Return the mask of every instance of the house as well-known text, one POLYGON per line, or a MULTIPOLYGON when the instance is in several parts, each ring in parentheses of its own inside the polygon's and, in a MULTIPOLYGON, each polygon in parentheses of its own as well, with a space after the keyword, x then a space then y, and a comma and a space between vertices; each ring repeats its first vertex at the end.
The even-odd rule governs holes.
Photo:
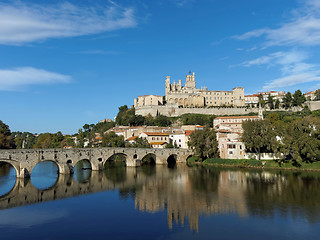
POLYGON ((246 158, 245 146, 241 139, 243 133, 242 122, 249 120, 257 120, 262 119, 262 115, 260 111, 260 116, 238 116, 218 117, 214 119, 214 127, 217 133, 217 137, 219 152, 220 157, 224 159, 242 159, 246 158))
POLYGON ((144 138, 146 138, 148 142, 152 147, 157 148, 164 148, 164 146, 170 142, 169 134, 161 132, 144 132, 140 134, 139 137, 144 138))

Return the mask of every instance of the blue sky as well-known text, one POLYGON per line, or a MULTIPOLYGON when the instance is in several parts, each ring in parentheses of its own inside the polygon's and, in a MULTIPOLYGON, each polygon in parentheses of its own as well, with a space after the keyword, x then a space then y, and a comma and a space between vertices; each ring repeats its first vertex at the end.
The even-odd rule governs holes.
POLYGON ((320 57, 319 53, 320 37, 320 0, 156 0, 80 0, 58 1, 40 0, 0 1, 0 119, 10 126, 12 131, 53 132, 74 133, 86 123, 95 123, 105 118, 112 118, 117 114, 119 106, 126 104, 130 106, 137 95, 152 94, 164 95, 164 84, 165 76, 170 75, 174 80, 184 79, 189 70, 196 72, 197 87, 206 86, 211 90, 229 90, 240 85, 245 88, 245 94, 255 93, 262 90, 275 90, 294 91, 299 88, 304 92, 320 88, 320 57))

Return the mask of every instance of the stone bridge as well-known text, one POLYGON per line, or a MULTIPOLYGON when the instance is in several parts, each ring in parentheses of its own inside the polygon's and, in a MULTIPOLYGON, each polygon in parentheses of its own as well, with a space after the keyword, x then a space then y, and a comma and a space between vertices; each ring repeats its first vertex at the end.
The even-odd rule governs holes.
POLYGON ((193 154, 192 150, 182 149, 165 149, 143 148, 75 148, 71 149, 34 149, 0 150, 0 162, 4 162, 8 163, 14 167, 16 171, 16 176, 19 178, 23 178, 30 177, 33 168, 39 163, 45 161, 52 161, 58 166, 59 174, 71 174, 75 165, 82 160, 87 160, 91 165, 92 170, 101 170, 106 162, 111 160, 113 156, 119 155, 125 157, 125 162, 127 167, 137 167, 148 157, 152 159, 155 164, 181 163, 186 163, 187 158, 193 154))

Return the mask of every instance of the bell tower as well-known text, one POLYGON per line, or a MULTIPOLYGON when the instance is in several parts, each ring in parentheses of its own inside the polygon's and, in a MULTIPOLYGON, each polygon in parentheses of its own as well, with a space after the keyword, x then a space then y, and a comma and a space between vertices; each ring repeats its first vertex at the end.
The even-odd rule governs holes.
POLYGON ((192 75, 191 76, 191 72, 190 70, 189 75, 186 76, 186 82, 185 86, 186 88, 190 88, 194 89, 196 86, 195 78, 195 74, 194 71, 192 75))

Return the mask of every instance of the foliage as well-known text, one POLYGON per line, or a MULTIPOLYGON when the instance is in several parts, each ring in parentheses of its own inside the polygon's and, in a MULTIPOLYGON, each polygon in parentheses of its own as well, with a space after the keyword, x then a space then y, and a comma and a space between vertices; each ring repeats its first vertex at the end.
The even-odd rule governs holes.
POLYGON ((291 93, 289 92, 287 92, 283 98, 282 101, 283 99, 283 104, 284 108, 288 109, 289 108, 292 106, 293 99, 291 93))
POLYGON ((36 143, 37 139, 37 137, 33 134, 29 132, 21 132, 17 131, 19 132, 12 132, 11 136, 13 137, 15 144, 17 149, 32 149, 34 144, 36 143))
POLYGON ((274 103, 273 95, 272 97, 269 93, 267 102, 270 109, 274 109, 275 108, 274 103))
POLYGON ((215 117, 214 115, 210 115, 194 114, 185 114, 181 116, 181 120, 183 125, 207 125, 211 127, 213 127, 213 120, 215 117))
POLYGON ((242 123, 243 131, 244 131, 242 139, 243 143, 244 142, 246 149, 247 152, 252 152, 258 154, 258 157, 260 161, 261 153, 268 152, 272 152, 277 142, 276 139, 276 135, 274 134, 272 126, 270 121, 268 119, 266 120, 251 120, 245 121, 242 123))
POLYGON ((144 124, 145 122, 145 117, 144 117, 140 115, 135 115, 135 110, 134 108, 128 109, 127 105, 126 105, 119 107, 119 111, 116 118, 116 123, 117 125, 128 126, 140 126, 144 124))
POLYGON ((280 107, 280 100, 278 99, 276 99, 274 106, 275 109, 279 109, 280 107))
POLYGON ((320 160, 320 119, 311 117, 307 117, 305 118, 296 120, 289 124, 283 125, 281 129, 278 133, 281 140, 280 148, 277 151, 283 155, 283 159, 289 159, 295 161, 298 165, 298 162, 302 161, 311 162, 320 160))
POLYGON ((65 146, 64 142, 65 138, 60 131, 54 134, 48 133, 44 133, 39 135, 35 144, 34 144, 33 148, 39 148, 43 149, 50 148, 61 148, 65 146))
POLYGON ((111 121, 112 122, 100 122, 95 125, 92 129, 93 132, 102 134, 111 128, 115 126, 115 122, 111 121))
POLYGON ((152 117, 150 114, 145 117, 145 124, 149 126, 160 126, 162 127, 171 126, 172 122, 169 117, 162 115, 157 115, 156 117, 152 117))
POLYGON ((210 158, 212 159, 207 159, 203 162, 206 164, 210 164, 223 165, 241 167, 262 167, 262 162, 258 160, 252 159, 226 159, 214 158, 210 158))
POLYGON ((13 139, 11 135, 11 132, 8 125, 7 125, 0 120, 0 149, 8 149, 15 148, 14 140, 13 139))
POLYGON ((292 105, 295 106, 302 106, 302 102, 303 104, 306 100, 305 96, 304 96, 300 90, 296 90, 292 97, 292 105))
POLYGON ((150 148, 150 144, 149 144, 147 139, 145 138, 137 138, 132 142, 134 143, 128 143, 127 142, 126 147, 141 148, 150 148))
POLYGON ((102 139, 102 147, 125 147, 125 143, 124 138, 123 136, 119 136, 117 135, 113 132, 108 132, 110 133, 105 134, 102 139))
POLYGON ((315 91, 315 100, 320 100, 320 89, 319 89, 315 91))
POLYGON ((216 133, 214 129, 210 129, 209 127, 206 127, 202 130, 198 130, 194 132, 190 135, 190 140, 188 144, 190 148, 194 149, 196 156, 197 156, 203 160, 207 158, 217 157, 219 153, 218 152, 218 145, 216 137, 216 133))
POLYGON ((262 106, 260 107, 265 107, 265 103, 266 105, 264 98, 263 100, 263 95, 261 94, 259 94, 258 99, 258 104, 262 106))

